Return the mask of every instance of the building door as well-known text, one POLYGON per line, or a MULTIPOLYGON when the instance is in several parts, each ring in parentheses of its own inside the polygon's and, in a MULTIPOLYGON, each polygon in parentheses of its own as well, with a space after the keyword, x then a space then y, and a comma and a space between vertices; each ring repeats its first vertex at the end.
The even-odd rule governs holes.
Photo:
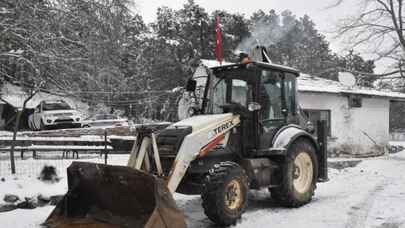
POLYGON ((310 109, 306 109, 302 111, 304 112, 304 113, 308 118, 308 120, 312 122, 314 124, 315 128, 315 136, 317 132, 317 125, 318 121, 326 121, 327 133, 328 136, 331 136, 331 111, 329 110, 320 110, 310 109))

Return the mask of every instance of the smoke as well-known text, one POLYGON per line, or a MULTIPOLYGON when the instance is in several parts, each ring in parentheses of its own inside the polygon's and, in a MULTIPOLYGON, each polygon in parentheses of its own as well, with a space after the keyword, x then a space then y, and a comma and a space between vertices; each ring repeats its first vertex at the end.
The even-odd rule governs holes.
POLYGON ((267 48, 273 45, 277 45, 285 36, 287 34, 293 29, 296 23, 292 23, 286 24, 281 25, 276 23, 271 23, 267 18, 263 18, 258 21, 254 22, 251 31, 251 36, 244 38, 235 50, 235 54, 238 54, 242 52, 249 53, 253 47, 258 46, 263 46, 267 48))

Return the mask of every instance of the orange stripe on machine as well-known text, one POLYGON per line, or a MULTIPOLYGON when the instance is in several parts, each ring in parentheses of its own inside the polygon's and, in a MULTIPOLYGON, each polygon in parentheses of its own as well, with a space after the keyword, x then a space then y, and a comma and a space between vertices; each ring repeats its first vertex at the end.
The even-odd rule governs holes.
POLYGON ((224 134, 220 134, 217 136, 210 142, 201 149, 199 153, 199 157, 202 157, 206 155, 212 149, 222 141, 225 139, 225 135, 224 134))

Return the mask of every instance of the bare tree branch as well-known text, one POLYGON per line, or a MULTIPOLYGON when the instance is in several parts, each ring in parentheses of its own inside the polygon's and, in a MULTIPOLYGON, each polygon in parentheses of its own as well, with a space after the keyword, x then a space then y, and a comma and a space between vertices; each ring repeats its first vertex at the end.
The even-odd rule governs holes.
MULTIPOLYGON (((380 77, 396 74, 402 74, 404 62, 405 54, 404 17, 403 16, 403 0, 362 0, 360 1, 365 4, 363 8, 359 8, 361 12, 345 19, 341 21, 336 32, 337 37, 347 39, 347 45, 349 49, 358 48, 362 48, 370 54, 374 54, 376 56, 375 60, 389 59, 398 62, 393 67, 391 72, 383 74, 371 74, 360 72, 354 72, 365 76, 380 77)), ((345 0, 338 1, 334 6, 340 5, 345 0)))
POLYGON ((342 4, 344 0, 335 0, 337 1, 333 3, 324 8, 325 10, 333 8, 338 6, 342 4))

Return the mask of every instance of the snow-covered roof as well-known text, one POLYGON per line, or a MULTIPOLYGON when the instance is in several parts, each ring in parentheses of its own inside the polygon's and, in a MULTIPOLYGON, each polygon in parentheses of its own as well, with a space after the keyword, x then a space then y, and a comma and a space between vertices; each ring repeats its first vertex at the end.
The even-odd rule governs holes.
MULTIPOLYGON (((17 108, 22 109, 24 100, 29 97, 28 93, 24 91, 21 87, 7 82, 6 81, 0 91, 0 101, 3 101, 17 108)), ((68 97, 55 95, 43 92, 38 92, 34 97, 29 100, 26 105, 26 108, 31 109, 35 108, 41 101, 46 100, 63 100, 71 106, 75 108, 81 107, 87 110, 88 106, 83 103, 74 99, 68 97)))
MULTIPOLYGON (((302 73, 300 75, 297 79, 298 85, 298 91, 303 92, 331 93, 336 94, 356 94, 361 95, 374 96, 385 97, 395 99, 405 99, 405 93, 394 92, 387 90, 379 90, 371 88, 365 87, 355 86, 349 87, 337 81, 330 80, 302 73)), ((202 59, 201 64, 206 66, 210 68, 215 67, 228 65, 232 65, 234 63, 226 62, 222 62, 221 66, 218 61, 212 60, 202 59)))
POLYGON ((394 92, 387 90, 379 90, 371 88, 356 86, 349 87, 337 81, 330 80, 306 74, 301 73, 298 79, 298 91, 303 92, 331 93, 336 94, 354 94, 371 96, 375 96, 391 98, 396 99, 405 99, 405 93, 394 92))
POLYGON ((214 60, 201 59, 201 64, 207 66, 209 68, 217 67, 222 66, 230 65, 234 64, 234 63, 223 61, 221 65, 218 61, 214 60))

